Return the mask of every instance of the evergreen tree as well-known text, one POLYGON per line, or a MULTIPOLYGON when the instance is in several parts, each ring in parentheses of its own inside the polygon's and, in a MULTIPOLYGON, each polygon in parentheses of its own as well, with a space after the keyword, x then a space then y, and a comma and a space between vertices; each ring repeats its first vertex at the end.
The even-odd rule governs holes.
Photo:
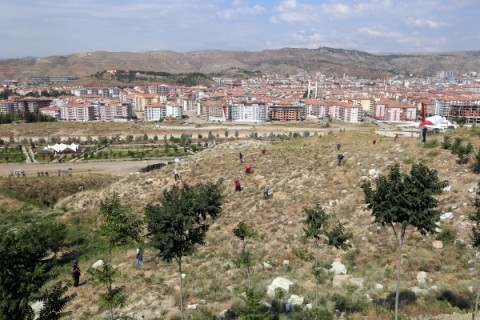
MULTIPOLYGON (((472 246, 475 250, 475 272, 478 273, 477 269, 478 267, 478 257, 480 249, 480 181, 477 185, 476 197, 472 202, 473 207, 474 205, 475 210, 468 215, 469 220, 472 221, 472 224, 470 237, 472 246)), ((474 312, 472 319, 475 319, 478 312, 478 305, 480 297, 480 285, 477 289, 474 312)))
POLYGON ((436 222, 439 221, 440 213, 436 208, 439 202, 432 196, 441 194, 443 188, 447 186, 448 182, 439 180, 436 170, 431 169, 422 164, 413 164, 409 174, 401 173, 399 164, 395 164, 391 169, 388 176, 380 175, 376 180, 376 190, 372 189, 370 181, 363 182, 362 186, 365 196, 365 201, 368 209, 372 210, 372 214, 374 218, 373 223, 388 226, 392 229, 396 240, 397 250, 397 279, 395 305, 395 320, 398 320, 398 304, 400 288, 401 255, 407 229, 410 226, 414 227, 423 235, 435 232, 436 222))
POLYGON ((158 250, 158 254, 162 260, 169 262, 175 260, 178 268, 180 285, 180 301, 181 319, 184 320, 183 295, 182 268, 183 257, 191 255, 196 249, 196 245, 205 245, 205 236, 208 229, 208 218, 216 219, 221 212, 221 206, 223 202, 223 197, 221 193, 221 180, 216 183, 199 184, 192 186, 184 183, 182 188, 175 185, 169 190, 164 191, 159 205, 150 203, 145 208, 148 229, 151 235, 151 245, 158 250))
POLYGON ((254 228, 250 226, 243 222, 240 222, 237 226, 233 231, 235 237, 242 241, 242 248, 240 253, 238 257, 234 261, 237 267, 246 268, 247 272, 248 284, 248 288, 252 289, 251 280, 251 268, 254 263, 253 258, 251 252, 247 250, 248 239, 254 239, 257 237, 257 233, 254 228))

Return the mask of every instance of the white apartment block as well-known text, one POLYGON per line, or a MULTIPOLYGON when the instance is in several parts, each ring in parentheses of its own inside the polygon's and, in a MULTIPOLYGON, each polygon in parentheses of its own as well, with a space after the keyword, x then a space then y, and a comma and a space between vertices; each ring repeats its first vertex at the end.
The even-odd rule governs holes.
POLYGON ((181 105, 168 102, 166 105, 166 116, 178 119, 182 119, 183 115, 183 108, 181 105))
POLYGON ((233 121, 260 122, 264 122, 267 121, 268 113, 268 106, 264 103, 243 103, 236 103, 228 106, 229 112, 229 119, 233 121))
POLYGON ((166 106, 161 104, 152 104, 154 105, 149 105, 145 107, 144 116, 144 121, 147 122, 155 121, 159 121, 163 120, 166 116, 166 106))
POLYGON ((45 115, 50 116, 58 120, 62 119, 61 118, 61 108, 57 107, 46 107, 39 109, 39 112, 45 115))
POLYGON ((94 118, 94 106, 90 105, 78 105, 72 104, 74 105, 66 105, 61 107, 61 119, 68 121, 75 121, 84 122, 96 120, 94 118))
POLYGON ((133 105, 126 103, 119 103, 115 104, 99 104, 99 120, 108 122, 115 121, 127 121, 132 118, 133 110, 133 105))

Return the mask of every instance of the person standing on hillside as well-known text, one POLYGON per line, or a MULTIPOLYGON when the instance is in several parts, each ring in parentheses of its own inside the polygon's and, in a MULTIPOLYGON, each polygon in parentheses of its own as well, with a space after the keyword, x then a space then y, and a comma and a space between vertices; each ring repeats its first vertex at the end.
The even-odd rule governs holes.
POLYGON ((242 190, 241 185, 240 179, 241 178, 237 177, 234 179, 235 191, 236 192, 240 192, 242 190))
POLYGON ((240 151, 239 155, 240 163, 243 163, 243 155, 240 151))
POLYGON ((176 168, 174 170, 174 177, 175 181, 179 180, 180 178, 180 176, 176 168))
POLYGON ((344 155, 343 153, 339 153, 337 157, 338 159, 338 166, 341 166, 342 162, 343 158, 344 160, 344 155))
POLYGON ((79 281, 81 273, 80 269, 78 266, 78 262, 76 261, 75 260, 71 268, 71 275, 74 283, 73 284, 74 287, 78 287, 79 283, 79 281))
POLYGON ((136 253, 136 262, 137 266, 141 267, 143 264, 143 252, 142 248, 137 248, 136 253))
POLYGON ((263 191, 263 195, 265 200, 267 200, 269 198, 269 194, 270 186, 268 183, 264 186, 263 191))

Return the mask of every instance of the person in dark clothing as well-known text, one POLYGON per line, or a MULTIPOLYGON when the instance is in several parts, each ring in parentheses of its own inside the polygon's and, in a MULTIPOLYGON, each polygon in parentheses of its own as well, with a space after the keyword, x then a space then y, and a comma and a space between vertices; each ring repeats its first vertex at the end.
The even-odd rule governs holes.
POLYGON ((269 194, 270 186, 267 184, 266 184, 263 189, 264 200, 265 199, 266 201, 269 197, 269 194))
POLYGON ((343 153, 339 153, 337 157, 338 159, 338 166, 340 166, 342 162, 343 158, 344 160, 344 155, 343 153))
POLYGON ((238 177, 236 177, 234 181, 235 189, 236 192, 240 192, 242 189, 241 190, 241 185, 240 178, 238 177))
POLYGON ((243 163, 243 155, 240 151, 239 155, 240 163, 243 163))
POLYGON ((71 268, 71 275, 74 283, 73 284, 74 287, 78 287, 79 283, 79 281, 81 273, 79 266, 78 268, 78 263, 79 262, 75 261, 71 268))
POLYGON ((142 266, 143 264, 143 252, 142 248, 137 248, 136 258, 136 262, 137 266, 142 266))

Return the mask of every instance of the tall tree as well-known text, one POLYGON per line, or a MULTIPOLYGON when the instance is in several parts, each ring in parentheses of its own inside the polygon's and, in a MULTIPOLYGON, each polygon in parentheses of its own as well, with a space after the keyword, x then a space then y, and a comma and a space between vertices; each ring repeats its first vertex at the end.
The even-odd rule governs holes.
POLYGON ((62 297, 67 288, 57 284, 54 288, 60 286, 58 290, 49 291, 44 289, 45 285, 58 275, 52 271, 55 264, 55 256, 51 254, 57 250, 60 243, 64 241, 63 234, 53 234, 50 229, 54 225, 42 223, 43 224, 31 224, 10 230, 0 230, 0 247, 0 319, 33 319, 34 315, 30 303, 39 300, 46 302, 48 309, 44 314, 56 315, 61 318, 61 311, 64 306, 61 299, 66 303, 74 297, 62 297))
POLYGON ((388 176, 380 175, 376 180, 376 190, 373 190, 370 181, 366 181, 362 185, 367 206, 372 212, 374 219, 373 223, 391 227, 396 240, 397 252, 397 265, 396 278, 397 276, 395 307, 395 320, 398 320, 398 304, 400 288, 401 259, 401 255, 407 229, 410 226, 414 227, 423 235, 435 232, 436 224, 440 216, 440 211, 436 210, 439 202, 433 197, 442 193, 442 189, 448 185, 448 181, 440 181, 436 170, 431 169, 422 164, 413 164, 409 174, 400 172, 400 167, 398 163, 392 166, 388 176))
POLYGON ((164 191, 159 205, 150 203, 145 208, 148 229, 151 235, 151 245, 158 250, 158 254, 162 260, 169 262, 175 260, 178 268, 180 285, 180 301, 181 319, 184 320, 183 297, 182 266, 183 257, 191 255, 196 249, 196 245, 205 245, 205 237, 209 226, 208 219, 216 219, 221 212, 221 207, 223 200, 221 185, 221 180, 216 183, 209 182, 204 184, 199 184, 191 186, 185 183, 181 188, 175 185, 172 189, 164 191))
POLYGON ((338 249, 346 250, 350 247, 349 240, 353 237, 352 233, 345 233, 344 225, 340 223, 329 229, 328 221, 331 217, 317 202, 314 208, 304 208, 304 213, 306 214, 306 218, 303 222, 305 226, 303 229, 305 238, 313 240, 316 253, 315 254, 315 264, 313 268, 313 272, 316 278, 316 304, 318 307, 318 286, 323 277, 321 273, 322 269, 319 265, 318 257, 321 243, 334 247, 338 249))

